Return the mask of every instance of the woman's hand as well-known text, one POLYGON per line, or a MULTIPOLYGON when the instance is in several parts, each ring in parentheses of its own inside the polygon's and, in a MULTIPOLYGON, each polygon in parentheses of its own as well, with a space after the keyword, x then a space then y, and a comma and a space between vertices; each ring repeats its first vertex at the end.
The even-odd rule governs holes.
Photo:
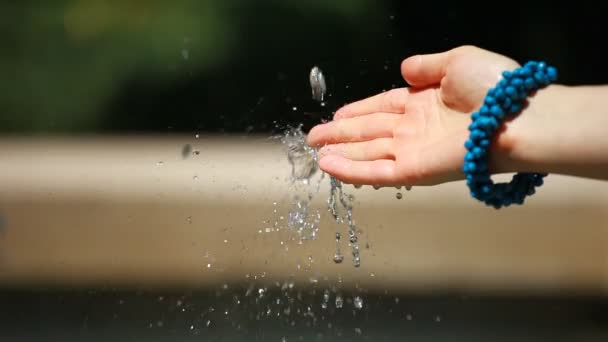
MULTIPOLYGON (((504 56, 471 46, 462 46, 446 52, 409 57, 402 62, 401 72, 410 87, 395 89, 346 105, 336 112, 333 121, 314 127, 308 134, 308 145, 321 147, 319 165, 321 169, 346 183, 380 186, 429 185, 463 179, 461 170, 465 153, 464 143, 469 135, 470 114, 481 106, 487 90, 492 87, 500 80, 502 71, 515 69, 519 64, 504 56)), ((496 169, 502 155, 507 155, 510 147, 509 135, 503 131, 492 145, 490 167, 496 169)))

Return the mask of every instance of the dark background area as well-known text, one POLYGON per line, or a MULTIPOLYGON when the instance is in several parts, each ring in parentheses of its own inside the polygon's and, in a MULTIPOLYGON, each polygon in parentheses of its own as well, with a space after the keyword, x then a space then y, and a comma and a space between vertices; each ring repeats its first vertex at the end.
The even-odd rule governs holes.
POLYGON ((357 1, 211 1, 134 1, 102 6, 103 1, 64 1, 43 5, 30 1, 3 5, 5 47, 2 62, 4 85, 0 99, 0 131, 15 133, 174 133, 186 132, 209 133, 265 133, 285 124, 314 124, 344 103, 369 96, 390 88, 405 85, 399 73, 400 62, 408 55, 443 51, 464 44, 472 44, 507 55, 521 62, 531 59, 544 59, 558 68, 561 84, 606 84, 608 72, 602 65, 606 57, 604 52, 606 3, 513 2, 497 4, 482 3, 476 5, 459 2, 357 1), (327 77, 330 96, 326 107, 321 107, 311 99, 307 73, 313 65, 319 65, 327 77))

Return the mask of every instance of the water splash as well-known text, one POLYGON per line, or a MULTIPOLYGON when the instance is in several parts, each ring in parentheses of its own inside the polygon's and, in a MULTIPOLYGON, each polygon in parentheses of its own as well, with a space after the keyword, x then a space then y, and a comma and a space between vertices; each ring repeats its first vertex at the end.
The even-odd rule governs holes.
MULTIPOLYGON (((340 224, 347 222, 349 242, 353 259, 353 264, 355 267, 359 267, 361 262, 358 241, 358 231, 353 218, 353 208, 352 201, 354 200, 354 196, 345 194, 343 190, 342 183, 331 175, 330 180, 330 196, 327 202, 329 211, 336 222, 340 224), (337 208, 341 205, 344 212, 343 216, 339 214, 340 210, 337 208)), ((338 248, 335 255, 340 255, 338 248)))
MULTIPOLYGON (((312 210, 312 203, 315 197, 319 194, 322 184, 326 177, 324 172, 320 171, 318 164, 318 149, 310 147, 306 141, 306 136, 301 126, 295 127, 289 127, 278 137, 282 144, 291 168, 290 184, 296 188, 291 199, 292 204, 287 217, 287 228, 297 233, 300 238, 300 243, 304 240, 313 240, 317 238, 322 217, 320 210, 312 210), (313 180, 317 174, 320 174, 316 181, 313 180), (301 195, 302 186, 305 194, 301 195)), ((353 218, 353 204, 354 196, 345 193, 341 182, 333 176, 329 176, 329 196, 326 202, 328 211, 336 224, 347 224, 348 241, 353 259, 353 265, 358 268, 361 264, 358 240, 358 231, 353 218)), ((340 238, 341 234, 336 232, 336 252, 332 260, 337 263, 342 263, 344 257, 340 249, 340 238)), ((273 231, 279 228, 276 222, 273 231)))

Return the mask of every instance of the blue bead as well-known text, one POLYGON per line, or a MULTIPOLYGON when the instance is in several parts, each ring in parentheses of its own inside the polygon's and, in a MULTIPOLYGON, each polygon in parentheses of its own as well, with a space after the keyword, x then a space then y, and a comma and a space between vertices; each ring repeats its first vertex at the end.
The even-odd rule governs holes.
POLYGON ((493 105, 490 110, 493 116, 498 117, 496 118, 502 119, 504 116, 504 112, 501 107, 497 106, 498 105, 493 105))
POLYGON ((537 62, 535 61, 528 61, 524 66, 524 68, 529 69, 531 71, 536 71, 537 67, 537 62))
POLYGON ((479 111, 480 115, 485 116, 490 114, 490 110, 488 106, 484 104, 484 105, 481 106, 479 111))
POLYGON ((479 112, 474 112, 471 117, 472 121, 474 121, 478 120, 480 116, 479 112))
POLYGON ((494 91, 494 95, 496 99, 498 102, 502 102, 505 98, 505 93, 503 90, 503 88, 498 88, 494 91))
POLYGON ((487 151, 478 147, 475 147, 472 152, 475 158, 480 159, 486 156, 487 152, 487 151))
POLYGON ((516 69, 515 73, 518 77, 525 78, 530 77, 531 75, 531 73, 529 69, 525 68, 520 68, 516 69))
POLYGON ((517 96, 517 92, 515 88, 512 86, 507 86, 505 89, 505 94, 513 99, 517 96))
POLYGON ((490 106, 494 105, 495 103, 496 105, 496 100, 493 96, 487 95, 485 98, 485 104, 489 105, 490 106))
POLYGON ((546 63, 541 61, 541 63, 540 61, 537 65, 539 70, 542 70, 546 68, 547 67, 546 63))
POLYGON ((469 140, 467 140, 464 145, 467 150, 470 150, 474 145, 473 141, 469 140))
POLYGON ((509 108, 511 105, 513 101, 510 97, 509 97, 505 98, 505 99, 503 103, 503 107, 505 108, 509 108))
POLYGON ((465 161, 471 161, 475 160, 475 155, 471 152, 469 152, 465 154, 465 161))
POLYGON ((557 72, 556 68, 552 67, 548 67, 546 72, 548 77, 551 82, 555 82, 557 79, 557 72))
POLYGON ((502 77, 505 79, 509 80, 511 78, 512 74, 511 72, 507 71, 503 71, 502 73, 502 77))
POLYGON ((540 72, 536 72, 534 75, 535 80, 542 85, 548 84, 549 83, 549 79, 548 78, 544 73, 540 72))
POLYGON ((528 95, 526 91, 524 90, 520 90, 522 91, 518 91, 518 100, 524 100, 526 99, 528 95))
POLYGON ((532 77, 529 77, 525 79, 524 84, 525 88, 529 90, 534 89, 537 87, 537 83, 536 82, 532 77))
POLYGON ((478 129, 476 129, 472 131, 470 135, 471 139, 476 140, 487 138, 487 134, 483 131, 478 129))
POLYGON ((509 112, 513 114, 516 113, 517 113, 522 109, 522 105, 518 103, 513 103, 509 109, 509 112))
POLYGON ((493 130, 497 129, 499 125, 499 124, 496 118, 492 117, 490 117, 487 119, 489 127, 493 130))
POLYGON ((522 79, 523 78, 516 77, 518 78, 514 78, 511 82, 511 85, 514 87, 519 88, 523 87, 524 83, 522 79))
POLYGON ((487 139, 483 139, 479 141, 479 145, 482 147, 486 147, 490 146, 490 141, 487 139))

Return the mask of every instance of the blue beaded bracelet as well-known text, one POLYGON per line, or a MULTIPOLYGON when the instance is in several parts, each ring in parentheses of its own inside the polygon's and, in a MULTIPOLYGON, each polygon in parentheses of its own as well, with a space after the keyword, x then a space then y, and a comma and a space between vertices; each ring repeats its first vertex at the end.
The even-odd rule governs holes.
POLYGON ((483 104, 478 111, 472 114, 472 122, 469 127, 470 134, 469 138, 465 143, 466 153, 462 170, 466 177, 466 183, 470 190, 470 195, 482 202, 497 209, 514 204, 523 204, 525 197, 535 193, 535 188, 541 186, 547 174, 539 173, 516 173, 509 183, 502 183, 496 184, 492 181, 488 168, 488 151, 492 136, 507 116, 511 116, 521 111, 526 99, 531 93, 548 85, 557 79, 557 70, 543 62, 531 61, 511 72, 507 71, 501 73, 503 77, 496 86, 488 91, 483 104))

